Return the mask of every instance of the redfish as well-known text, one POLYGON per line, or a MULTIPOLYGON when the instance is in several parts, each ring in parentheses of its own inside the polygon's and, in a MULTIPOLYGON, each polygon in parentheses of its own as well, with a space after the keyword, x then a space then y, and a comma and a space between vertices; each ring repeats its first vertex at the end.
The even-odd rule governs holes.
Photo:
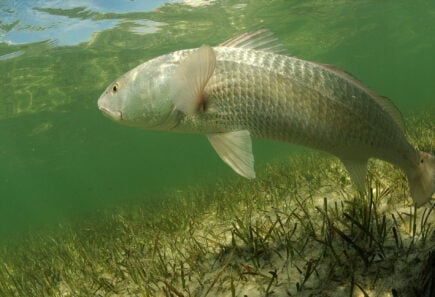
POLYGON ((110 84, 98 100, 99 109, 114 120, 127 125, 146 129, 205 134, 221 159, 240 175, 250 179, 255 178, 254 161, 252 150, 251 137, 256 137, 288 142, 327 152, 340 158, 356 186, 364 192, 368 158, 377 158, 391 163, 402 169, 407 175, 412 198, 416 205, 420 206, 429 201, 435 191, 435 158, 430 154, 416 150, 406 139, 401 114, 388 99, 374 92, 351 75, 333 66, 303 60, 286 55, 286 49, 269 30, 260 30, 235 37, 215 47, 204 45, 196 49, 181 50, 155 58, 132 69, 110 84))

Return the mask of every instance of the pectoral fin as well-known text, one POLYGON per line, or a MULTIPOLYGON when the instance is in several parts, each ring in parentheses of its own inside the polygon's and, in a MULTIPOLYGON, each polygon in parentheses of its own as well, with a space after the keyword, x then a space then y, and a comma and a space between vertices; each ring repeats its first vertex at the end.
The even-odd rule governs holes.
POLYGON ((355 183, 359 191, 364 193, 365 191, 365 182, 367 171, 367 159, 363 160, 345 159, 342 158, 341 161, 342 161, 350 176, 352 181, 355 183))
POLYGON ((209 134, 207 136, 210 142, 222 160, 226 163, 236 172, 242 176, 251 179, 255 178, 254 163, 254 158, 252 152, 252 143, 249 131, 245 130, 232 132, 209 134))
POLYGON ((213 74, 216 63, 216 58, 213 50, 210 46, 204 45, 193 52, 183 60, 175 71, 172 78, 171 93, 175 107, 184 113, 190 115, 196 113, 204 102, 204 89, 208 81, 213 74))

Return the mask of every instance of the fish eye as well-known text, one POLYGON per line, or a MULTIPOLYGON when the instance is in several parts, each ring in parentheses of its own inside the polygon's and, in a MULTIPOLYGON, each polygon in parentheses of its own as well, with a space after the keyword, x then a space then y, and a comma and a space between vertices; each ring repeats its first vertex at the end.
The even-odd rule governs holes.
POLYGON ((111 90, 113 94, 117 93, 117 92, 119 88, 119 83, 117 82, 112 86, 111 90))

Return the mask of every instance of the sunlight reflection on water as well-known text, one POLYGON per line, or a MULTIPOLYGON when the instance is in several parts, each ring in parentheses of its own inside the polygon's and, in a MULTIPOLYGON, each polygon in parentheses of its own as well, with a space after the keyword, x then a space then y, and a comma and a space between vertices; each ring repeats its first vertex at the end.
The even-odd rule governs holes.
MULTIPOLYGON (((54 1, 30 0, 26 1, 0 1, 0 43, 15 44, 22 44, 38 42, 48 40, 54 40, 55 45, 75 45, 89 40, 94 33, 116 26, 122 19, 122 14, 133 12, 144 12, 153 10, 166 3, 177 1, 160 0, 144 1, 104 1, 100 0, 64 1, 52 0, 54 1), (99 20, 96 18, 107 13, 111 13, 117 15, 112 19, 105 18, 99 20)), ((135 32, 142 34, 153 33, 158 29, 152 22, 145 21, 137 27, 135 32)))

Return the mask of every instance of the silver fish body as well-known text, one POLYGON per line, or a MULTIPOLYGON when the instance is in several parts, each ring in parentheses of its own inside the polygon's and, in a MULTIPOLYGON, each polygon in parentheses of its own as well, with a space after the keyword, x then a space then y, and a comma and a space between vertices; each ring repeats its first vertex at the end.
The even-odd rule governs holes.
POLYGON ((375 157, 395 163, 402 167, 410 166, 417 159, 417 153, 406 139, 400 127, 382 107, 363 89, 324 66, 299 59, 273 53, 233 48, 214 48, 217 62, 215 72, 205 88, 205 107, 203 111, 192 116, 180 117, 179 124, 172 129, 197 133, 210 133, 247 130, 255 137, 285 141, 329 152, 340 157, 359 155, 363 158, 375 157))
POLYGON ((425 160, 424 170, 428 171, 423 193, 418 194, 410 182, 411 193, 418 206, 429 200, 434 190, 435 162, 431 155, 416 151, 409 143, 404 134, 403 122, 397 109, 385 98, 376 94, 350 75, 336 68, 295 58, 277 53, 281 50, 264 50, 259 47, 274 41, 268 33, 253 34, 235 38, 219 46, 212 48, 204 46, 196 50, 182 50, 156 58, 135 68, 110 85, 99 99, 99 106, 106 114, 129 125, 150 129, 206 134, 221 158, 238 173, 249 178, 255 177, 250 136, 289 142, 328 152, 340 157, 360 191, 364 188, 367 160, 373 156, 397 165, 407 173, 410 180, 421 174, 421 160, 425 160), (112 92, 117 84, 123 88, 112 92))

